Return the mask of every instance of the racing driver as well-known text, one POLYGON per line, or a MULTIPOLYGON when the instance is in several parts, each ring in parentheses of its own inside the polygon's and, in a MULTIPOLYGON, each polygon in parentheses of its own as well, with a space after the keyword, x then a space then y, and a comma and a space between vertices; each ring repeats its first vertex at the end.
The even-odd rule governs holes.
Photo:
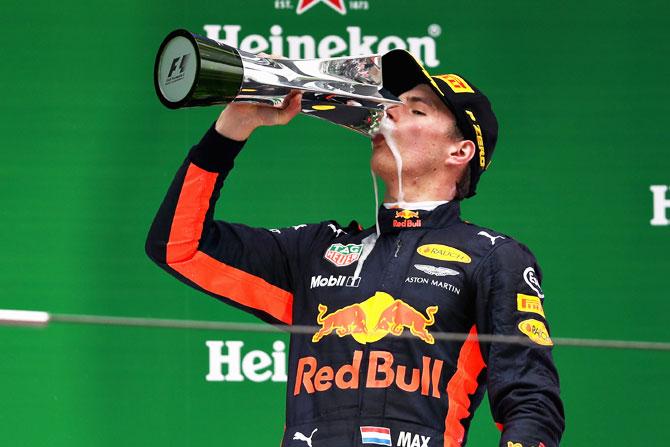
POLYGON ((455 74, 431 76, 406 52, 398 49, 384 56, 395 69, 384 73, 384 86, 402 100, 402 104, 388 108, 379 132, 372 140, 371 170, 387 185, 383 205, 379 207, 376 225, 366 230, 354 222, 345 227, 333 221, 271 230, 214 220, 214 207, 234 159, 257 127, 286 124, 300 111, 301 95, 293 91, 280 108, 238 103, 228 105, 181 165, 153 222, 145 248, 150 258, 181 281, 222 301, 245 310, 272 324, 315 326, 314 334, 291 334, 283 447, 359 447, 377 445, 412 447, 463 447, 473 415, 487 390, 492 414, 501 432, 499 447, 556 447, 565 427, 557 373, 551 356, 552 343, 543 307, 540 270, 532 253, 510 236, 460 220, 459 201, 473 196, 480 176, 488 168, 497 138, 498 124, 488 99, 471 82, 455 74), (479 342, 477 334, 524 337, 525 343, 479 342), (445 341, 439 333, 469 333, 467 340, 445 341))

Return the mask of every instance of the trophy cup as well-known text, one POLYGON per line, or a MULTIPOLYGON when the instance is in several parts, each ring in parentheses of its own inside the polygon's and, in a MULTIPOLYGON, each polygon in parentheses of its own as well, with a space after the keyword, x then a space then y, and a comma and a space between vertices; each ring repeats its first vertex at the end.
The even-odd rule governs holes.
MULTIPOLYGON (((181 29, 171 32, 162 42, 156 57, 154 69, 154 83, 156 92, 162 104, 172 109, 239 102, 249 102, 276 106, 280 105, 291 90, 303 91, 301 109, 302 113, 330 121, 370 137, 377 131, 386 106, 402 103, 399 99, 384 86, 382 75, 382 56, 378 55, 301 60, 277 59, 255 55, 181 29)), ((402 59, 413 58, 409 53, 403 51, 402 59)))

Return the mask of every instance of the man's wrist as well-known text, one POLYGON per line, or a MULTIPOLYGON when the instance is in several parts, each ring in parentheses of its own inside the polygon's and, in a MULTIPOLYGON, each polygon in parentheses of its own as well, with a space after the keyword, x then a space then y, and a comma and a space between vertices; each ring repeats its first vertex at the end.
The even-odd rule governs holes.
POLYGON ((241 150, 245 143, 245 140, 235 140, 219 133, 216 129, 216 125, 214 123, 202 138, 199 143, 194 146, 190 152, 189 158, 198 166, 210 172, 225 172, 232 168, 234 158, 241 150))
POLYGON ((223 113, 216 122, 214 128, 220 135, 229 139, 241 142, 248 139, 257 126, 255 126, 249 123, 225 119, 223 113))

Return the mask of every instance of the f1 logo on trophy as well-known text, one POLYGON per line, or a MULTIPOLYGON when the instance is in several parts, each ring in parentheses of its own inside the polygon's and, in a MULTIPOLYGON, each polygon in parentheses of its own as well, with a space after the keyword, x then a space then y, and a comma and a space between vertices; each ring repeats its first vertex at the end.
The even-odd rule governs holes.
POLYGON ((406 83, 408 79, 400 79, 401 73, 411 73, 417 71, 404 69, 409 65, 415 67, 421 64, 408 52, 400 49, 392 50, 384 55, 375 55, 301 60, 275 59, 246 52, 179 28, 171 33, 161 43, 154 65, 154 85, 160 101, 170 109, 241 102, 249 102, 279 106, 292 89, 303 91, 302 113, 330 121, 370 137, 378 128, 386 106, 401 103, 397 96, 402 92, 401 84, 406 83))

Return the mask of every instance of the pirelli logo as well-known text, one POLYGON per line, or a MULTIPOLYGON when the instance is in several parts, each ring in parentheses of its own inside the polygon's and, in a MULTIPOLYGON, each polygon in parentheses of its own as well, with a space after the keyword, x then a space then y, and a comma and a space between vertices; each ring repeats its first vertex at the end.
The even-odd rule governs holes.
POLYGON ((453 74, 447 74, 445 75, 436 76, 436 77, 445 81, 450 88, 456 93, 475 93, 471 86, 462 78, 457 75, 453 74))
POLYGON ((538 314, 545 317, 541 301, 539 297, 517 293, 517 310, 524 312, 530 312, 538 314))

